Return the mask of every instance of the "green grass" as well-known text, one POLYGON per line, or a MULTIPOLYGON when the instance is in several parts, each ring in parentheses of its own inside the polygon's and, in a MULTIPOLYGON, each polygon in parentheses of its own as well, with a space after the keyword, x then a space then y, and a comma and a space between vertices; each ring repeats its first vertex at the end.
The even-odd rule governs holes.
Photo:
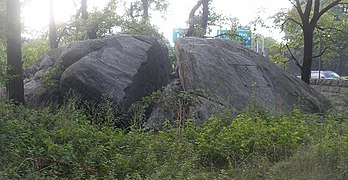
POLYGON ((92 116, 83 108, 77 108, 74 102, 70 102, 54 111, 49 109, 35 110, 9 103, 0 102, 0 179, 261 179, 348 179, 348 120, 347 113, 333 113, 324 117, 315 115, 303 114, 296 110, 286 114, 271 114, 267 112, 247 112, 234 118, 227 115, 221 118, 213 117, 204 125, 200 127, 194 126, 189 119, 180 124, 167 124, 162 131, 147 131, 140 128, 132 127, 126 130, 114 128, 107 123, 99 123, 94 120, 103 121, 112 117, 104 106, 103 117, 96 111, 92 116))

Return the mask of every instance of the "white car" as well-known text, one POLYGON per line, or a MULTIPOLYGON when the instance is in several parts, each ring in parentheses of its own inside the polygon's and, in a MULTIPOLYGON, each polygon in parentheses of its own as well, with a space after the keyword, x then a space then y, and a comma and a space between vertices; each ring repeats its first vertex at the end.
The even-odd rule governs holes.
POLYGON ((311 79, 341 79, 341 77, 336 73, 332 71, 311 71, 311 79))

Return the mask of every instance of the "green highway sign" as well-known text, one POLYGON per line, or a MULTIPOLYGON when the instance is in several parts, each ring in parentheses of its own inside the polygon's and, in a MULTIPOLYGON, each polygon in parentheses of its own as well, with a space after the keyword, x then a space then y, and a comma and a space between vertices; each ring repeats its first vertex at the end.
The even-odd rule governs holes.
MULTIPOLYGON (((246 46, 251 46, 252 44, 252 33, 249 27, 245 26, 246 27, 238 27, 237 32, 238 36, 241 37, 242 41, 242 44, 246 46)), ((229 38, 225 35, 221 35, 227 33, 227 30, 223 30, 219 29, 221 30, 217 30, 217 36, 220 38, 227 39, 229 38)))
POLYGON ((174 43, 178 38, 184 37, 186 29, 176 28, 174 29, 173 30, 173 38, 172 39, 174 43))
POLYGON ((251 39, 252 33, 249 27, 239 27, 237 30, 238 34, 243 40, 243 45, 250 46, 252 45, 252 37, 251 39))

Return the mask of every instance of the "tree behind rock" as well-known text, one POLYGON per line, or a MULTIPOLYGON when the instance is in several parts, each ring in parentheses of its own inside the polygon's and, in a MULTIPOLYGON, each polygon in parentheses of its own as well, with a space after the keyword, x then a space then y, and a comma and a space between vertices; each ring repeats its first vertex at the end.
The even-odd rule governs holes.
POLYGON ((23 76, 23 72, 21 58, 22 58, 21 49, 21 33, 20 10, 20 4, 19 0, 6 0, 7 20, 7 63, 9 67, 8 72, 9 80, 7 84, 7 90, 8 98, 15 101, 17 103, 24 103, 24 99, 23 76))

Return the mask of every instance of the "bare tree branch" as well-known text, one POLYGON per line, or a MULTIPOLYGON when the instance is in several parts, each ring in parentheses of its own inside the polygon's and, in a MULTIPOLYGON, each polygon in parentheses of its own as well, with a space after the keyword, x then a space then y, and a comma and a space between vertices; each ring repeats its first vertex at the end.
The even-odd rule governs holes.
POLYGON ((329 30, 331 30, 336 31, 341 33, 347 36, 348 36, 348 32, 341 29, 336 28, 332 27, 327 27, 319 26, 316 28, 322 31, 329 30))
POLYGON ((227 33, 221 33, 223 34, 219 34, 215 36, 212 36, 216 38, 218 37, 222 37, 221 36, 227 35, 227 33))
POLYGON ((325 13, 332 8, 340 3, 342 0, 335 0, 335 1, 331 3, 320 11, 319 15, 318 19, 319 18, 325 13))
POLYGON ((314 14, 319 14, 320 2, 319 0, 315 0, 314 10, 314 14))
MULTIPOLYGON (((297 5, 292 1, 289 2, 296 8, 297 5)), ((296 1, 296 3, 297 3, 297 2, 296 1)))
MULTIPOLYGON (((331 3, 325 7, 319 12, 319 11, 317 12, 315 11, 310 23, 310 24, 314 25, 312 24, 316 24, 320 17, 325 13, 335 6, 339 4, 342 0, 335 0, 335 1, 331 3)), ((319 7, 320 5, 320 0, 315 0, 318 5, 319 7)))
POLYGON ((301 68, 302 68, 302 66, 293 54, 291 50, 288 45, 289 44, 285 44, 285 45, 288 50, 288 51, 290 54, 292 58, 295 62, 298 67, 301 68))
POLYGON ((312 57, 313 58, 317 58, 322 56, 328 48, 329 47, 325 47, 323 51, 319 52, 321 53, 312 57))
POLYGON ((282 27, 282 32, 284 29, 284 27, 287 22, 291 21, 298 25, 302 28, 303 26, 301 23, 292 18, 288 18, 283 22, 282 27))
MULTIPOLYGON (((312 9, 313 1, 313 0, 307 0, 307 1, 304 14, 305 17, 309 17, 312 9)), ((314 0, 316 1, 317 1, 319 0, 314 0)))
POLYGON ((302 10, 301 7, 300 0, 295 0, 296 4, 292 2, 292 3, 298 12, 301 18, 303 19, 303 15, 304 15, 302 10))

